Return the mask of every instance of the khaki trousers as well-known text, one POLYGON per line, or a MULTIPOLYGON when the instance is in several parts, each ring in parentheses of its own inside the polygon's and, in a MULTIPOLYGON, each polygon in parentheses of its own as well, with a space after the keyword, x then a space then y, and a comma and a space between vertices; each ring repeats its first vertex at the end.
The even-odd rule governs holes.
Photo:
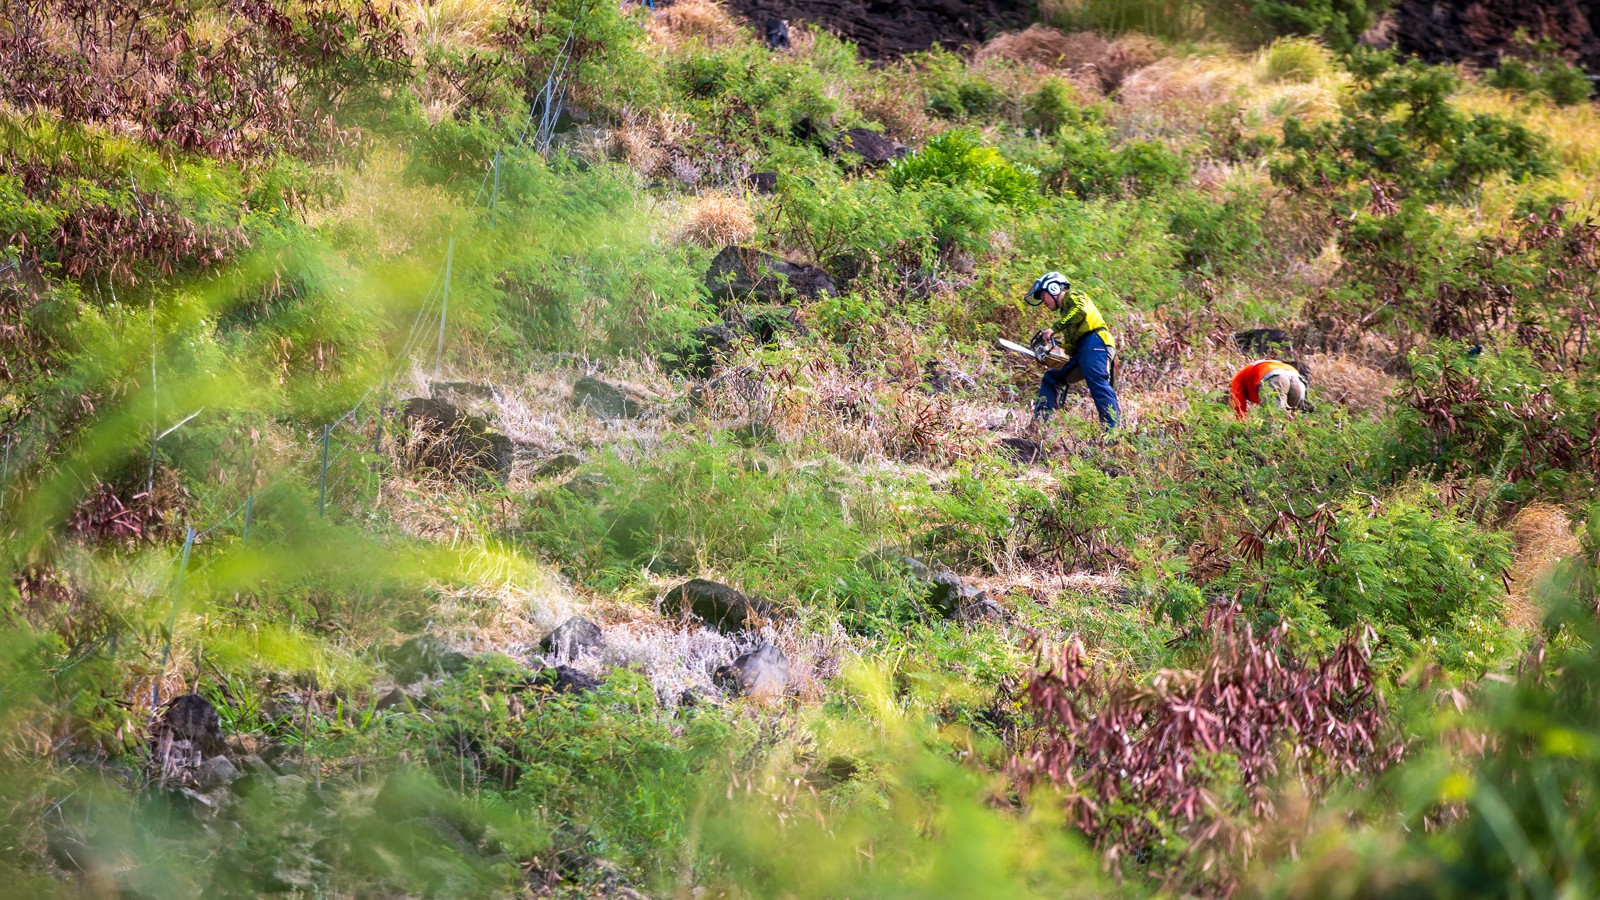
POLYGON ((1267 396, 1269 392, 1277 396, 1279 409, 1300 409, 1305 402, 1307 387, 1301 376, 1294 372, 1279 371, 1273 373, 1262 379, 1260 386, 1260 393, 1263 405, 1267 403, 1267 396))

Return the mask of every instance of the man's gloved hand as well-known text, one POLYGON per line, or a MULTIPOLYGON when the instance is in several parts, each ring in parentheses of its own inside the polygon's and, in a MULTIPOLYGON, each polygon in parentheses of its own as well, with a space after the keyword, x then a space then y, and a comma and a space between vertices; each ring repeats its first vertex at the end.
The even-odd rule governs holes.
POLYGON ((1030 340, 1030 348, 1039 362, 1045 362, 1054 345, 1052 329, 1045 329, 1036 332, 1030 340))

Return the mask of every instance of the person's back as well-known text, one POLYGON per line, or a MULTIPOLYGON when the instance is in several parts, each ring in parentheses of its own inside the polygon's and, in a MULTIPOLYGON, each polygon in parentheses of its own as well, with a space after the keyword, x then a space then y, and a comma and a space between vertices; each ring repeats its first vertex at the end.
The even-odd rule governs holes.
POLYGON ((1261 392, 1263 387, 1279 395, 1279 408, 1311 411, 1312 407, 1306 399, 1307 383, 1301 371, 1295 364, 1274 359, 1262 359, 1244 367, 1233 378, 1230 387, 1231 406, 1239 419, 1245 419, 1249 405, 1262 403, 1261 392))

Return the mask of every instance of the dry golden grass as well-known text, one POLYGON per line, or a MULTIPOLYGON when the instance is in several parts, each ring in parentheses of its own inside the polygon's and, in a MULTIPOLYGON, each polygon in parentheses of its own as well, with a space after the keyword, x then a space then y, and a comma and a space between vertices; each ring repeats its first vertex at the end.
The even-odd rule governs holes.
POLYGON ((1303 38, 1280 38, 1258 53, 1258 65, 1264 80, 1309 83, 1319 80, 1333 68, 1332 54, 1325 46, 1316 41, 1303 38))
MULTIPOLYGON (((1337 114, 1339 93, 1348 77, 1335 67, 1319 70, 1312 63, 1290 69, 1305 78, 1296 80, 1284 77, 1284 68, 1269 66, 1267 57, 1250 60, 1224 54, 1160 58, 1144 64, 1151 54, 1161 53, 1160 45, 1148 42, 1143 51, 1137 51, 1136 36, 1121 38, 1108 54, 1108 60, 1126 43, 1130 72, 1120 79, 1119 103, 1112 111, 1112 119, 1129 136, 1186 139, 1219 109, 1230 109, 1249 134, 1276 134, 1283 121, 1292 117, 1305 121, 1323 119, 1337 114)), ((1115 68, 1110 61, 1103 64, 1102 78, 1117 79, 1115 68)))
POLYGON ((973 57, 976 65, 1003 60, 1031 67, 1036 71, 1054 70, 1072 73, 1074 82, 1088 98, 1092 99, 1103 93, 1117 89, 1130 73, 1150 65, 1167 53, 1158 41, 1141 35, 1129 34, 1109 42, 1098 34, 1085 31, 1066 33, 1037 23, 1024 31, 1001 34, 980 48, 973 57))
POLYGON ((1105 39, 1091 32, 1079 32, 1068 34, 1047 26, 1035 24, 1023 31, 1002 33, 985 44, 973 55, 976 61, 1000 59, 1058 69, 1069 69, 1098 64, 1105 55, 1110 45, 1105 39))
POLYGON ((1196 164, 1191 174, 1190 183, 1199 190, 1215 196, 1223 197, 1237 190, 1265 193, 1271 187, 1270 176, 1265 166, 1258 161, 1235 163, 1206 158, 1196 164))
POLYGON ((1308 354, 1304 358, 1312 373, 1311 398, 1313 403, 1332 402, 1342 404, 1354 412, 1367 414, 1375 419, 1381 414, 1389 397, 1393 394, 1395 383, 1394 377, 1349 355, 1335 354, 1308 354))
POLYGON ((628 110, 623 113, 620 123, 612 130, 610 144, 629 165, 646 178, 665 177, 672 174, 676 163, 685 159, 681 141, 692 131, 692 123, 682 117, 666 112, 650 113, 628 110))
POLYGON ((1222 57, 1209 56, 1205 57, 1171 58, 1161 60, 1129 76, 1122 85, 1120 99, 1123 104, 1136 107, 1180 107, 1192 109, 1210 107, 1230 98, 1250 78, 1248 68, 1237 60, 1222 57))
POLYGON ((432 48, 465 51, 494 49, 495 33, 509 13, 510 5, 506 0, 415 0, 401 9, 403 21, 412 33, 416 49, 423 50, 432 48))
POLYGON ((1103 88, 1107 91, 1118 90, 1130 75, 1153 64, 1167 55, 1166 49, 1159 41, 1144 35, 1134 33, 1122 35, 1112 42, 1096 65, 1103 88))
POLYGON ((671 5, 663 8, 646 22, 645 31, 652 41, 669 50, 675 50, 686 44, 696 44, 706 47, 725 46, 749 39, 749 35, 721 5, 710 0, 678 0, 671 5))
POLYGON ((755 234, 756 224, 750 205, 744 198, 724 193, 715 192, 702 195, 691 202, 686 219, 675 229, 674 238, 681 243, 690 243, 707 248, 718 248, 732 244, 745 244, 755 234))
POLYGON ((1537 628, 1543 615, 1537 596, 1557 561, 1581 551, 1581 546, 1572 529, 1568 515, 1562 508, 1549 503, 1535 502, 1523 508, 1512 519, 1509 528, 1515 547, 1515 559, 1510 576, 1510 593, 1505 605, 1507 621, 1512 625, 1529 629, 1537 628))

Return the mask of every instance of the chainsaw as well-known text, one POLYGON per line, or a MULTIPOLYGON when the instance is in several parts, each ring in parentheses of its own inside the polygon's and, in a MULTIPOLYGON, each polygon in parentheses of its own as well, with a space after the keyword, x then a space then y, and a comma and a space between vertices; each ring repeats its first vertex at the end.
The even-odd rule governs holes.
POLYGON ((1031 346, 1004 339, 998 339, 995 344, 997 348, 1019 356, 1025 357, 1047 367, 1057 367, 1069 361, 1070 357, 1064 350, 1052 343, 1046 342, 1037 334, 1031 346))
MULTIPOLYGON (((1012 355, 1025 358, 1047 368, 1054 368, 1066 364, 1071 358, 1062 348, 1036 334, 1031 346, 1001 338, 996 340, 995 347, 1012 355)), ((1110 371, 1112 385, 1116 383, 1118 367, 1115 352, 1111 350, 1110 371)), ((1082 370, 1074 370, 1062 384, 1074 384, 1083 380, 1082 370)))

